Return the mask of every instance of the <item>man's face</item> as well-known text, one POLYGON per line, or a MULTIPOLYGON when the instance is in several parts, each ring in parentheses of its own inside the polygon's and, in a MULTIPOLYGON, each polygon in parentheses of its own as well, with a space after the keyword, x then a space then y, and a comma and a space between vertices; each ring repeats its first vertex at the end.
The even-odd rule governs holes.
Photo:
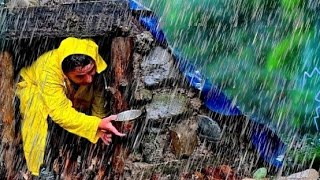
POLYGON ((94 63, 92 61, 91 63, 83 67, 77 67, 73 70, 67 73, 66 74, 67 77, 76 84, 81 85, 88 85, 91 83, 92 83, 94 76, 96 73, 96 67, 94 63))

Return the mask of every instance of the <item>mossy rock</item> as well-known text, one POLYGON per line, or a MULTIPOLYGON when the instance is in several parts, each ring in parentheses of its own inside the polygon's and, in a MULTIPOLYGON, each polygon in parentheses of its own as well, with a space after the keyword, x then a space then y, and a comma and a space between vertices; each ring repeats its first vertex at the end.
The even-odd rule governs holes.
POLYGON ((186 95, 180 94, 165 93, 161 93, 159 94, 155 94, 153 98, 151 103, 146 106, 147 114, 147 119, 154 119, 152 120, 163 119, 172 118, 185 114, 188 110, 188 99, 186 95))

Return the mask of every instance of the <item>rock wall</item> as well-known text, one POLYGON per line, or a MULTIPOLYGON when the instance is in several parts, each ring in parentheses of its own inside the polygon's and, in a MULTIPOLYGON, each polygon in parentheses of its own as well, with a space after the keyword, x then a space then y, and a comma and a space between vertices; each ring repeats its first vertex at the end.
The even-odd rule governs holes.
POLYGON ((241 130, 233 132, 232 129, 226 130, 229 122, 237 119, 229 119, 224 122, 224 119, 211 113, 204 107, 200 97, 200 92, 188 86, 182 75, 179 71, 172 55, 169 49, 158 45, 148 31, 145 31, 135 36, 135 50, 133 54, 134 80, 132 83, 132 96, 131 107, 145 110, 145 116, 137 128, 139 133, 134 140, 135 144, 125 166, 125 179, 145 179, 149 178, 158 179, 175 179, 185 177, 195 177, 195 173, 208 166, 217 166, 222 164, 226 164, 238 170, 237 173, 243 175, 250 174, 252 166, 248 163, 258 162, 258 158, 246 142, 246 145, 240 137, 241 130), (210 116, 216 118, 217 121, 213 121, 210 116))

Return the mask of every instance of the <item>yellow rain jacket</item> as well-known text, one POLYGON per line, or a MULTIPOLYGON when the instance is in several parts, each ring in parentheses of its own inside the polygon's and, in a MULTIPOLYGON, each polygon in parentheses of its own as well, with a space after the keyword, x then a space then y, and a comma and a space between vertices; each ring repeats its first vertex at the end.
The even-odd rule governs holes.
MULTIPOLYGON (((98 126, 103 115, 99 110, 99 103, 101 104, 102 95, 99 100, 93 100, 92 109, 92 117, 80 112, 74 108, 72 102, 68 97, 68 80, 64 74, 61 67, 63 59, 72 54, 82 54, 90 56, 95 61, 97 73, 101 73, 107 66, 105 62, 98 53, 98 47, 96 43, 88 39, 79 39, 71 37, 62 41, 59 47, 42 55, 29 67, 24 68, 19 72, 22 79, 17 86, 17 94, 20 100, 20 109, 22 117, 22 135, 23 147, 28 169, 35 175, 39 176, 39 170, 40 166, 43 162, 46 143, 48 125, 47 122, 47 117, 50 116, 54 122, 63 128, 72 133, 87 139, 92 143, 96 143, 99 138, 97 135, 98 126)), ((80 87, 78 91, 87 92, 89 91, 91 95, 94 94, 93 90, 87 87, 80 87)), ((83 94, 76 92, 75 95, 84 96, 88 94, 83 94)))

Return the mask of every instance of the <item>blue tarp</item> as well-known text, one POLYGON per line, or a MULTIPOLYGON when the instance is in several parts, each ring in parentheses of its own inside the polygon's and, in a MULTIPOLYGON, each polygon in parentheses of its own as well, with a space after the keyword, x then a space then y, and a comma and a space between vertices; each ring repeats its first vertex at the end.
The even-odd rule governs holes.
MULTIPOLYGON (((191 86, 197 89, 201 92, 202 99, 207 108, 216 113, 229 116, 240 115, 244 115, 237 106, 232 104, 232 100, 226 96, 223 92, 223 90, 215 86, 204 77, 190 61, 186 59, 180 54, 178 50, 173 49, 173 54, 177 61, 180 70, 191 86)), ((252 122, 256 124, 254 127, 254 132, 251 133, 251 142, 264 160, 274 167, 279 168, 282 166, 285 153, 287 149, 285 143, 283 143, 277 135, 272 132, 272 130, 263 125, 253 121, 252 122)), ((150 16, 146 15, 139 17, 139 21, 144 27, 150 31, 155 38, 160 44, 166 42, 165 34, 164 33, 159 25, 158 17, 152 15, 150 16)), ((133 0, 129 0, 129 3, 131 10, 143 10, 147 8, 133 0)))

